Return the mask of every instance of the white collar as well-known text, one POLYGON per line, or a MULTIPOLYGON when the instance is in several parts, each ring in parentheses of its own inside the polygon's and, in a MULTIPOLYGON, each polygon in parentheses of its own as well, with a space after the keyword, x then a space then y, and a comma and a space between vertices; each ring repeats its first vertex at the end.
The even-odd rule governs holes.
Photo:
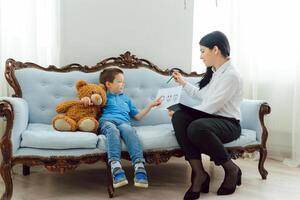
POLYGON ((230 65, 231 67, 231 63, 230 59, 228 60, 224 63, 216 70, 215 71, 213 67, 214 75, 217 75, 223 73, 230 65))

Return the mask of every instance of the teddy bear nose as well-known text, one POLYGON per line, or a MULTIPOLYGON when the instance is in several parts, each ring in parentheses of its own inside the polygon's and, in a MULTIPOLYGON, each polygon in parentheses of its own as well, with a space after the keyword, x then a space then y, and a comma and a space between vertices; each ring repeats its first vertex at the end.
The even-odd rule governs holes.
POLYGON ((91 97, 91 99, 94 105, 100 105, 102 103, 102 99, 100 95, 98 94, 93 94, 91 97))

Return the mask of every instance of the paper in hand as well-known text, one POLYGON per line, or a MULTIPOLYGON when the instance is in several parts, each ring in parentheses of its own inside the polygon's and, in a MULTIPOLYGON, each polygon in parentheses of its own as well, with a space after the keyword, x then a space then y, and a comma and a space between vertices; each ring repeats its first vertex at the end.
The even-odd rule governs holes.
POLYGON ((161 104, 156 108, 163 109, 167 109, 167 107, 168 107, 175 104, 179 103, 182 89, 182 86, 176 86, 178 87, 165 88, 159 89, 157 94, 156 99, 160 98, 161 96, 161 104))

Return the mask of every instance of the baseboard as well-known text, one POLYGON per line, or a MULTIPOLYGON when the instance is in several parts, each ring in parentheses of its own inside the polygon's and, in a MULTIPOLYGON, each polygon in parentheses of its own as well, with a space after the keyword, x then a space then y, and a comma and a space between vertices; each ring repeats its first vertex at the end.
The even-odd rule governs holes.
POLYGON ((268 152, 268 156, 266 157, 277 160, 282 161, 287 158, 290 158, 292 154, 291 152, 292 152, 291 146, 286 145, 274 144, 269 144, 267 148, 268 152))

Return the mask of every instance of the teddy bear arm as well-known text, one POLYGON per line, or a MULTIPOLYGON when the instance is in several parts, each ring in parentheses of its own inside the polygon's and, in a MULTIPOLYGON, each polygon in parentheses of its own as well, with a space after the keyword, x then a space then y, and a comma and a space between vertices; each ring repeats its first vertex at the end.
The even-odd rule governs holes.
POLYGON ((70 101, 66 101, 57 105, 56 108, 56 112, 59 113, 63 113, 65 112, 71 107, 78 104, 80 104, 82 103, 78 100, 72 100, 70 101))

